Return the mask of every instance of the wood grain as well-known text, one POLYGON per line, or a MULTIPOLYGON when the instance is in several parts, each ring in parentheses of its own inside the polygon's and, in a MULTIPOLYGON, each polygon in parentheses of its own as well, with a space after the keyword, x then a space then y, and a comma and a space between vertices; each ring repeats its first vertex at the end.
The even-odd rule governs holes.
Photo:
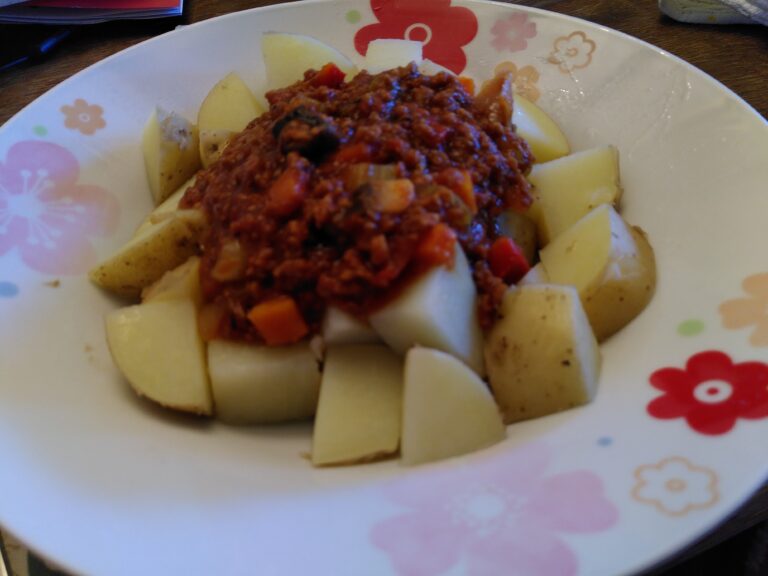
MULTIPOLYGON (((761 26, 714 26, 681 24, 659 14, 655 2, 648 0, 530 0, 514 3, 547 9, 595 22, 642 39, 684 59, 718 80, 744 99, 764 117, 768 117, 768 32, 761 26)), ((0 125, 40 95, 82 69, 128 47, 182 24, 197 22, 229 12, 277 3, 266 0, 187 0, 184 17, 160 21, 108 23, 79 28, 50 59, 0 74, 0 125)), ((768 487, 766 487, 728 521, 676 560, 697 554, 768 518, 768 487)), ((39 27, 0 25, 0 53, 10 46, 39 31, 39 27)))

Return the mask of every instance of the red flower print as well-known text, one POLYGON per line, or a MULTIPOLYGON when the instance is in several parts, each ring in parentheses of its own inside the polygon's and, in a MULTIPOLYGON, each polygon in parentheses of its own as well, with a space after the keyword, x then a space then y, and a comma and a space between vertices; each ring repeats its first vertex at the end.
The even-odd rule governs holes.
POLYGON ((451 6, 451 0, 371 0, 371 7, 379 22, 361 28, 354 37, 355 49, 364 56, 370 41, 381 38, 393 38, 420 41, 424 44, 424 57, 444 66, 457 74, 461 73, 466 66, 466 56, 462 48, 473 40, 478 30, 477 18, 469 8, 451 6))
POLYGON ((537 33, 536 23, 530 22, 527 15, 523 13, 515 13, 505 18, 500 19, 495 23, 491 30, 494 37, 491 43, 494 48, 500 52, 506 50, 513 52, 524 50, 527 48, 527 41, 535 37, 537 33))
POLYGON ((76 99, 73 105, 65 105, 61 107, 61 111, 65 116, 65 126, 71 129, 78 130, 85 135, 92 135, 98 130, 105 127, 106 123, 103 117, 103 110, 101 106, 97 105, 89 105, 84 99, 76 99))
POLYGON ((585 469, 553 473, 549 472, 550 450, 540 446, 529 446, 500 457, 457 468, 435 468, 433 472, 414 475, 392 483, 385 490, 385 497, 400 508, 401 512, 375 525, 370 533, 370 542, 388 555, 395 573, 404 576, 425 576, 458 572, 476 576, 493 574, 555 576, 565 576, 578 574, 578 558, 562 535, 569 534, 586 535, 611 529, 618 521, 618 509, 606 498, 602 482, 596 474, 585 469))
POLYGON ((768 365, 758 362, 749 362, 734 364, 728 355, 717 351, 707 351, 692 356, 688 361, 685 370, 670 367, 661 369, 653 373, 650 378, 651 385, 666 393, 654 400, 646 407, 650 415, 660 419, 685 418, 689 426, 701 434, 714 435, 724 434, 731 430, 739 418, 750 419, 760 419, 768 417, 768 365))
POLYGON ((26 265, 33 269, 46 274, 78 274, 86 271, 96 262, 96 255, 89 236, 105 236, 113 232, 117 223, 119 209, 116 199, 98 186, 78 184, 79 166, 73 154, 61 146, 49 142, 25 141, 12 145, 4 162, 0 162, 0 257, 15 248, 26 265))

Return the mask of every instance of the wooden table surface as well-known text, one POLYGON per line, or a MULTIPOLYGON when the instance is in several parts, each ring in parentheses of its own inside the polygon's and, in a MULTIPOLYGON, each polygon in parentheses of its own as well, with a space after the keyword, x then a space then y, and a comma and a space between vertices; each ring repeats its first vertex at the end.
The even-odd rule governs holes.
MULTIPOLYGON (((655 0, 525 0, 513 3, 543 8, 592 21, 640 38, 684 59, 720 81, 744 99, 764 117, 768 118, 768 29, 758 26, 689 25, 676 22, 659 14, 655 0)), ((229 12, 276 3, 268 0, 187 0, 184 17, 158 21, 136 22, 116 22, 78 29, 48 60, 0 73, 0 125, 33 100, 76 72, 112 54, 181 24, 200 21, 229 12)), ((749 545, 742 542, 748 528, 768 540, 768 530, 758 530, 768 517, 768 487, 766 487, 732 518, 707 538, 683 554, 687 563, 653 574, 768 574, 768 560, 756 569, 728 564, 738 560, 722 557, 729 554, 749 554, 749 545)), ((35 27, 17 27, 0 25, 0 52, 37 32, 35 27)))

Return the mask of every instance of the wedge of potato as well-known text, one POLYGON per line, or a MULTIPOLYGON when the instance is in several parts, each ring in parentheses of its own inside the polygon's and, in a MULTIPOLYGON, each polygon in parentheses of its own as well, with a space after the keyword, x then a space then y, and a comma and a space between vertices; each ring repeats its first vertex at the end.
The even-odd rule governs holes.
POLYGON ((315 356, 307 343, 278 347, 257 346, 252 344, 217 340, 208 343, 208 364, 217 417, 223 421, 235 424, 267 424, 310 419, 315 413, 319 394, 320 372, 315 356))
POLYGON ((593 209, 602 204, 610 204, 617 206, 620 200, 621 192, 618 151, 614 146, 608 145, 578 152, 541 164, 536 164, 527 178, 536 188, 536 201, 539 206, 537 213, 540 243, 544 245, 563 232, 593 209))
POLYGON ((405 362, 402 445, 401 450, 402 462, 407 465, 414 465, 466 454, 492 445, 504 439, 506 432, 501 416, 492 396, 485 383, 470 368, 454 357, 438 350, 417 347, 409 350, 405 362))
POLYGON ((381 72, 413 63, 420 65, 422 61, 422 43, 403 39, 377 39, 371 41, 368 45, 363 68, 373 75, 381 72))
POLYGON ((198 114, 199 144, 199 152, 203 166, 207 167, 219 157, 226 141, 230 136, 243 130, 249 122, 261 114, 263 110, 254 95, 239 75, 232 72, 219 81, 209 92, 200 107, 198 114))
POLYGON ((535 157, 537 162, 546 162, 569 154, 570 148, 568 141, 559 126, 538 106, 519 94, 515 94, 512 122, 516 127, 517 131, 528 143, 535 157))
POLYGON ((403 360, 383 345, 330 346, 325 359, 313 436, 312 461, 315 466, 349 464, 374 460, 397 453, 400 441, 403 380, 403 360))
POLYGON ((166 300, 178 300, 183 299, 192 301, 199 310, 202 303, 202 293, 200 281, 200 257, 194 256, 176 268, 167 272, 157 281, 142 291, 142 301, 146 302, 166 300))
POLYGON ((540 253, 541 260, 551 282, 564 285, 572 285, 577 289, 587 315, 597 338, 602 341, 626 325, 646 307, 654 292, 656 276, 653 252, 644 235, 632 229, 610 205, 605 204, 593 210, 547 245, 540 253))
POLYGON ((141 235, 153 226, 175 215, 179 208, 179 204, 186 191, 194 182, 196 178, 192 177, 183 184, 173 193, 150 213, 141 223, 134 234, 134 237, 141 235))
POLYGON ((600 350, 576 290, 572 287, 541 284, 520 286, 509 290, 505 296, 500 311, 501 317, 487 336, 485 355, 490 385, 507 423, 543 416, 587 403, 592 399, 596 391, 600 368, 600 350))
POLYGON ((545 269, 542 263, 540 261, 530 269, 522 279, 518 282, 517 286, 532 284, 544 284, 549 283, 549 278, 545 269))
POLYGON ((416 280, 393 301, 371 315, 369 320, 372 327, 386 343, 397 353, 403 355, 413 346, 418 345, 442 350, 462 360, 480 375, 484 374, 482 351, 483 339, 476 310, 476 289, 468 262, 462 250, 457 246, 454 262, 451 267, 437 266, 416 280))
POLYGON ((96 284, 118 295, 129 297, 138 297, 143 289, 154 283, 165 273, 180 265, 197 252, 199 236, 205 224, 204 214, 197 210, 184 210, 176 212, 174 216, 147 228, 135 236, 115 254, 97 266, 89 272, 89 278, 96 284))
POLYGON ((175 191, 187 180, 197 172, 201 165, 199 150, 199 139, 198 130, 196 126, 174 112, 169 112, 157 107, 150 117, 144 129, 142 139, 142 148, 148 181, 155 204, 159 204, 175 191))
POLYGON ((270 32, 263 34, 261 44, 263 59, 266 68, 267 86, 268 90, 282 88, 303 79, 305 70, 312 69, 318 70, 328 63, 333 63, 346 74, 347 81, 357 73, 357 69, 347 57, 334 48, 312 37, 298 34, 270 32))
POLYGON ((150 302, 116 310, 106 316, 106 328, 108 344, 115 363, 137 394, 168 408, 204 415, 212 415, 213 407, 205 359, 205 349, 197 329, 197 310, 192 300, 182 298, 150 302))
POLYGON ((328 346, 332 345, 378 343, 382 341, 377 333, 372 329, 370 325, 360 320, 336 307, 329 307, 326 311, 321 329, 321 335, 325 344, 328 346))

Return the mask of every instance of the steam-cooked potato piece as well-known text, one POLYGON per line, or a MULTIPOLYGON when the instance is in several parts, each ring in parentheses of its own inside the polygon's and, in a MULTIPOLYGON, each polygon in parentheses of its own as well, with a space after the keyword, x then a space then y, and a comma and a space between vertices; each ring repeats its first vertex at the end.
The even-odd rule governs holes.
POLYGON ((209 92, 200 107, 198 114, 199 142, 199 151, 203 166, 208 166, 217 159, 223 149, 225 142, 232 134, 242 131, 248 124, 252 120, 261 114, 263 110, 250 90, 238 74, 232 72, 219 81, 209 92))
POLYGON ((644 235, 632 229, 610 205, 602 205, 588 214, 552 241, 540 252, 541 260, 552 283, 576 286, 590 322, 598 339, 602 341, 626 325, 642 311, 650 300, 654 292, 656 275, 653 251, 644 235))
POLYGON ((371 315, 369 319, 372 327, 397 354, 405 354, 411 346, 418 345, 443 350, 465 362, 480 375, 484 374, 482 354, 482 336, 476 309, 476 289, 468 262, 462 250, 457 245, 454 261, 451 267, 438 266, 430 270, 411 284, 393 301, 371 315))
POLYGON ((167 272, 157 281, 142 291, 142 301, 147 302, 165 300, 174 300, 185 299, 193 302, 199 308, 202 302, 202 294, 200 282, 200 257, 194 256, 179 266, 167 272))
POLYGON ((199 143, 198 128, 174 112, 168 112, 158 106, 150 117, 144 129, 142 140, 142 147, 149 186, 156 204, 161 203, 200 168, 199 143))
POLYGON ((198 333, 196 307, 191 300, 183 298, 150 302, 116 310, 107 314, 106 327, 108 344, 116 365, 138 394, 169 408, 210 416, 213 407, 205 361, 204 345, 198 333))
POLYGON ((360 344, 381 342, 382 341, 370 325, 339 309, 331 306, 326 309, 321 330, 321 335, 326 346, 345 344, 360 344))
POLYGON ((602 204, 618 205, 621 193, 618 150, 613 146, 608 145, 582 151, 542 164, 535 165, 528 178, 535 187, 540 241, 543 246, 563 232, 591 210, 602 204))
POLYGON ((363 68, 373 75, 390 69, 408 65, 413 62, 420 66, 422 60, 422 42, 400 39, 378 39, 371 41, 368 45, 363 68))
POLYGON ((510 289, 505 296, 500 310, 501 316, 487 337, 485 355, 490 385, 507 423, 543 416, 589 402, 595 394, 599 375, 600 361, 599 348, 576 291, 572 286, 542 285, 524 285, 510 289))
POLYGON ((403 363, 400 357, 383 345, 349 345, 330 347, 325 359, 313 436, 312 461, 314 465, 346 464, 374 460, 397 452, 400 442, 403 378, 403 363))
POLYGON ((263 34, 261 44, 263 59, 266 68, 267 86, 269 90, 284 87, 303 79, 305 70, 312 69, 318 70, 328 63, 333 63, 346 74, 348 79, 356 74, 357 70, 353 63, 344 55, 334 48, 312 37, 299 34, 270 32, 263 34))
POLYGON ((518 286, 529 284, 542 284, 549 283, 549 278, 542 263, 540 261, 530 269, 522 279, 518 282, 518 286))
POLYGON ((314 415, 318 399, 320 380, 320 371, 315 357, 307 342, 290 346, 270 347, 219 340, 215 340, 208 343, 208 365, 217 417, 223 421, 235 424, 266 424, 309 419, 314 415))
POLYGON ((431 349, 417 347, 411 349, 406 356, 403 410, 402 459, 404 464, 413 465, 466 454, 494 444, 504 439, 506 432, 499 411, 487 386, 475 373, 459 360, 443 352, 431 349))
POLYGON ((197 252, 197 240, 205 222, 204 216, 199 210, 183 210, 176 212, 174 217, 162 221, 148 228, 135 236, 115 254, 89 272, 89 278, 96 284, 116 294, 128 297, 137 297, 141 291, 159 279, 164 273, 177 267, 197 252))
POLYGON ((570 148, 568 141, 559 126, 538 106, 519 94, 515 94, 512 122, 516 127, 518 132, 528 143, 535 157, 538 162, 546 162, 569 154, 570 148))
POLYGON ((185 192, 194 182, 196 178, 192 177, 183 184, 165 200, 152 211, 141 223, 134 234, 134 236, 139 236, 151 227, 170 217, 174 216, 179 209, 179 204, 185 192))

